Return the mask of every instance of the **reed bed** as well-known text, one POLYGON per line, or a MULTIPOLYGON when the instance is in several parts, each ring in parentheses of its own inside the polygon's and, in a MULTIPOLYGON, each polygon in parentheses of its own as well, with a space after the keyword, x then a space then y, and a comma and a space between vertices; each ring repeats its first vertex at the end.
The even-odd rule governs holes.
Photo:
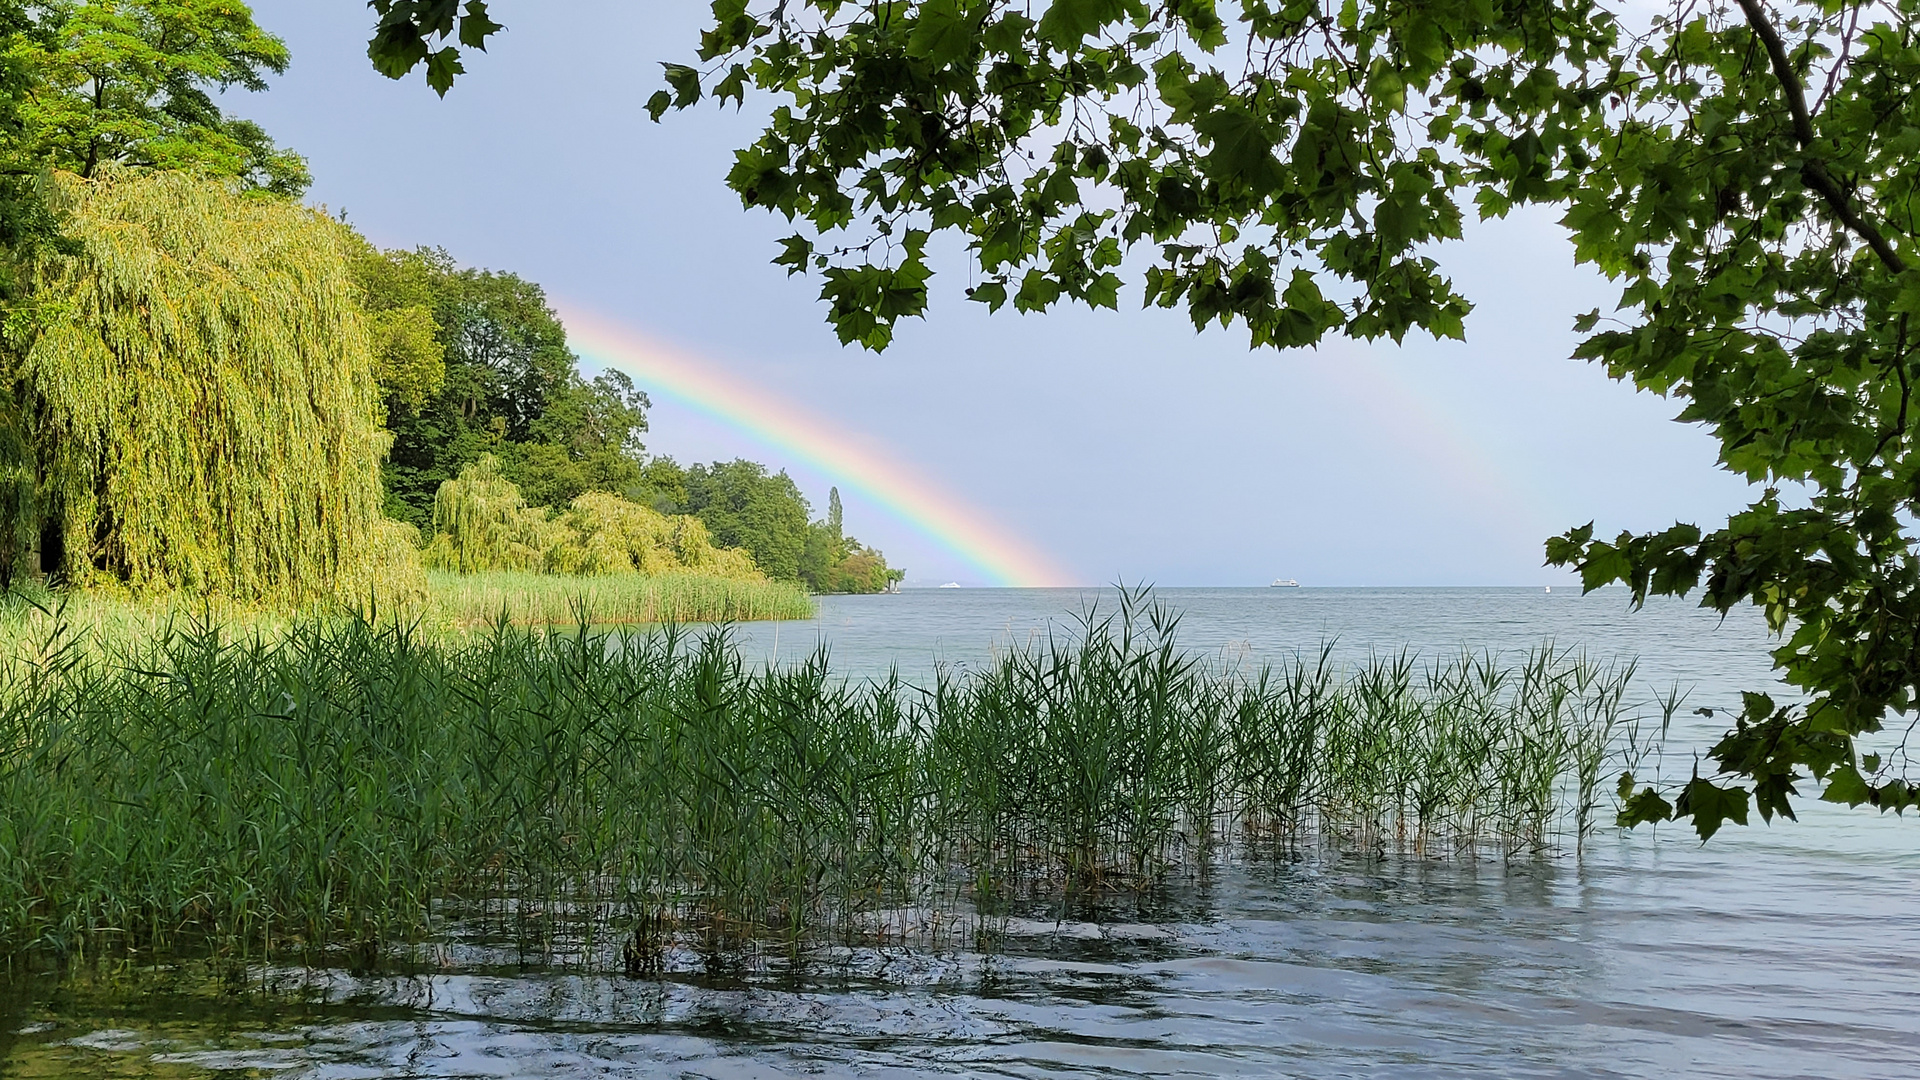
POLYGON ((690 572, 578 576, 502 571, 463 574, 447 571, 427 572, 429 599, 423 615, 430 624, 470 628, 492 625, 505 611, 508 621, 518 625, 569 626, 577 622, 582 611, 591 612, 597 624, 650 624, 808 619, 816 613, 814 602, 802 587, 792 583, 690 572))
MULTIPOLYGON (((450 637, 487 629, 503 619, 515 626, 572 627, 586 611, 601 626, 740 622, 812 618, 816 605, 801 587, 788 583, 687 573, 574 576, 513 572, 461 573, 428 571, 426 599, 383 613, 377 608, 358 616, 376 621, 401 618, 430 637, 450 637)), ((68 636, 85 639, 95 647, 161 640, 182 627, 218 625, 228 634, 283 636, 297 624, 357 617, 338 601, 317 602, 298 608, 181 594, 134 596, 103 590, 52 590, 28 581, 0 593, 0 651, 22 642, 43 640, 59 622, 68 636)))
POLYGON ((1342 667, 1330 652, 1250 671, 1181 650, 1174 616, 1133 595, 1120 608, 925 687, 835 678, 824 654, 778 669, 745 665, 723 627, 694 637, 680 631, 529 633, 504 624, 462 639, 427 639, 406 625, 355 620, 300 623, 278 636, 180 624, 140 647, 103 644, 56 622, 0 665, 0 942, 9 956, 159 955, 185 950, 367 962, 443 931, 451 912, 511 931, 525 948, 550 949, 558 926, 586 935, 584 956, 616 956, 633 973, 656 969, 670 949, 691 946, 714 958, 751 943, 849 940, 912 920, 901 912, 992 912, 1035 892, 1138 888, 1248 852, 1322 846, 1453 858, 1574 847, 1592 825, 1600 773, 1615 742, 1631 672, 1544 647, 1511 667, 1476 655, 1422 663, 1408 653, 1342 667))

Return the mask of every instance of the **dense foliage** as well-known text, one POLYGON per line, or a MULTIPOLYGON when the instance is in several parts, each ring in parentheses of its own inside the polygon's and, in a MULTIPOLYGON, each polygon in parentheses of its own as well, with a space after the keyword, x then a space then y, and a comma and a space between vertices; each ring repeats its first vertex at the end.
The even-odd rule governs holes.
MULTIPOLYGON (((503 479, 549 519, 579 519, 588 503, 613 515, 593 528, 594 553, 559 561, 583 566, 650 565, 641 544, 618 551, 614 537, 647 533, 646 506, 616 513, 605 498, 644 491, 646 396, 617 370, 584 378, 540 287, 513 275, 460 268, 441 250, 379 251, 346 229, 291 206, 309 182, 304 161, 219 106, 223 91, 259 90, 288 64, 287 49, 234 0, 0 0, 0 289, 10 390, 0 414, 0 579, 45 571, 72 581, 294 597, 368 588, 367 567, 405 564, 404 535, 430 528, 440 488, 487 454, 503 479), (400 525, 362 514, 360 472, 383 457, 384 511, 400 525), (348 512, 307 488, 330 485, 348 512), (331 374, 313 353, 331 339, 331 374), (328 443, 307 420, 341 436, 328 443)), ((456 6, 397 0, 377 4, 384 46, 429 61, 430 82, 459 67, 453 53, 420 51, 431 37, 454 34, 471 47, 496 29, 479 0, 456 6)), ((419 593, 417 566, 400 589, 419 593)))
POLYGON ((376 418, 371 358, 338 224, 286 201, 245 198, 227 184, 172 172, 131 173, 105 167, 91 182, 63 173, 50 187, 51 204, 79 251, 44 254, 28 270, 36 317, 9 350, 0 413, 7 487, 0 509, 0 539, 9 575, 45 571, 80 584, 114 582, 140 590, 178 586, 220 594, 366 597, 378 578, 398 572, 402 593, 419 585, 404 579, 412 555, 381 516, 377 463, 383 439, 376 418))
POLYGON ((828 517, 810 521, 811 505, 785 471, 769 474, 764 465, 744 460, 681 468, 669 458, 658 458, 644 468, 640 495, 659 510, 696 515, 711 531, 717 543, 750 551, 756 564, 777 580, 799 581, 815 593, 874 593, 892 590, 905 573, 888 567, 882 554, 845 535, 838 489, 830 489, 828 517))
POLYGON ((1548 544, 1549 561, 1578 567, 1588 588, 1625 581, 1635 596, 1695 593, 1717 610, 1758 604, 1784 639, 1774 659, 1804 703, 1783 707, 1758 692, 1676 799, 1621 777, 1633 797, 1624 822, 1688 817, 1704 837, 1728 820, 1793 813, 1791 798, 1810 772, 1826 800, 1900 810, 1916 801, 1904 739, 1871 738, 1920 701, 1920 565, 1912 523, 1920 512, 1920 457, 1915 451, 1920 222, 1911 197, 1920 179, 1920 0, 1742 0, 1650 10, 1602 0, 1051 0, 908 0, 860 6, 832 0, 715 0, 695 65, 669 64, 651 113, 765 91, 774 105, 765 133, 738 154, 728 181, 743 201, 799 223, 775 262, 817 276, 841 340, 882 349, 900 318, 925 312, 936 233, 964 242, 974 301, 1037 312, 1064 300, 1112 308, 1132 275, 1145 305, 1184 309, 1196 326, 1243 324, 1254 346, 1310 346, 1330 335, 1461 337, 1470 308, 1438 260, 1471 211, 1486 219, 1532 203, 1561 209, 1574 256, 1623 286, 1615 312, 1580 315, 1578 356, 1602 362, 1612 376, 1682 402, 1681 420, 1703 425, 1720 441, 1722 465, 1766 490, 1728 523, 1599 540, 1588 525, 1548 544))
POLYGON ((298 194, 308 183, 305 161, 276 147, 256 124, 226 114, 213 98, 220 90, 264 88, 264 75, 285 69, 285 45, 256 27, 246 6, 217 0, 0 0, 0 298, 12 323, 31 319, 31 310, 20 308, 22 264, 49 248, 74 255, 40 189, 40 178, 51 167, 89 175, 103 163, 185 169, 284 194, 298 194))
POLYGON ((33 44, 45 36, 21 2, 0 0, 0 317, 13 319, 13 303, 20 298, 22 284, 18 277, 22 263, 38 251, 52 248, 72 253, 74 245, 60 235, 58 225, 38 190, 41 165, 20 136, 24 127, 21 111, 34 86, 35 70, 30 61, 33 44))
POLYGON ((756 563, 777 579, 796 580, 799 576, 800 557, 805 547, 809 510, 805 498, 785 472, 770 475, 764 466, 743 460, 694 466, 686 471, 687 511, 703 520, 719 542, 751 551, 756 563))
POLYGON ((438 489, 434 509, 434 537, 424 553, 429 567, 466 573, 509 570, 575 575, 700 573, 717 577, 761 581, 763 572, 747 552, 731 547, 717 547, 699 517, 666 515, 611 493, 595 491, 580 495, 562 510, 529 505, 490 455, 484 455, 438 489))
POLYGON ((435 313, 436 306, 432 264, 423 252, 382 252, 353 233, 352 265, 358 299, 366 317, 374 358, 375 380, 386 414, 395 406, 419 410, 446 381, 445 348, 435 313))
POLYGON ((0 406, 0 577, 44 572, 75 583, 289 598, 417 596, 423 583, 403 533, 380 518, 376 460, 385 440, 375 416, 361 316, 348 286, 338 226, 282 200, 242 198, 243 191, 296 195, 307 183, 300 158, 276 149, 256 125, 225 115, 214 96, 232 88, 257 90, 287 63, 285 46, 256 27, 246 6, 217 0, 48 0, 0 7, 0 166, 0 260, 5 262, 5 391, 0 406))
MULTIPOLYGON (((815 592, 885 592, 902 577, 878 552, 842 535, 838 523, 811 522, 809 504, 788 475, 745 460, 683 469, 669 457, 647 458, 640 437, 647 430, 648 399, 624 373, 610 368, 588 380, 580 371, 562 325, 539 286, 509 273, 460 268, 443 250, 381 251, 363 245, 354 270, 375 342, 376 368, 394 441, 385 468, 389 514, 441 534, 439 500, 481 459, 527 514, 560 520, 592 492, 619 496, 664 515, 694 515, 721 548, 742 549, 774 580, 802 583, 815 592)), ((523 569, 569 563, 546 559, 552 544, 542 543, 517 556, 500 555, 487 565, 523 569)))
POLYGON ((626 492, 640 482, 647 399, 623 373, 611 369, 589 380, 579 372, 563 326, 539 286, 512 274, 459 267, 444 251, 432 250, 379 252, 368 247, 355 262, 356 274, 378 344, 388 426, 395 436, 385 469, 389 514, 424 528, 430 524, 439 487, 484 454, 495 455, 506 478, 536 506, 563 506, 588 491, 626 492))
POLYGON ((35 32, 16 36, 11 43, 12 58, 32 73, 32 87, 18 105, 25 151, 44 165, 91 177, 103 163, 198 171, 216 176, 241 178, 251 186, 286 195, 300 195, 311 182, 305 162, 296 154, 278 149, 256 123, 226 115, 214 95, 231 89, 264 90, 266 75, 284 72, 290 57, 283 42, 255 26, 249 8, 232 0, 42 0, 30 6, 38 18, 35 32))
POLYGON ((824 520, 811 522, 800 558, 799 571, 801 579, 816 593, 874 593, 894 590, 904 577, 904 571, 889 567, 881 552, 864 544, 844 532, 843 509, 837 487, 829 489, 829 513, 824 520))

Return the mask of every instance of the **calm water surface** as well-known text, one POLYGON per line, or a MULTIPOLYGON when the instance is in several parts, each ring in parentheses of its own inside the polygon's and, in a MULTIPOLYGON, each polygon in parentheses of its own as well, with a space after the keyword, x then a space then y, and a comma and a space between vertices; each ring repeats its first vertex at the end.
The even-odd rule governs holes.
MULTIPOLYGON (((1230 863, 1210 878, 1102 909, 1035 912, 991 954, 882 949, 822 954, 799 968, 776 962, 723 978, 689 972, 646 981, 525 968, 483 951, 459 952, 431 976, 374 978, 317 973, 303 1003, 178 991, 159 978, 141 995, 39 985, 0 1003, 0 1072, 20 1076, 234 1077, 767 1076, 1240 1076, 1895 1077, 1920 1070, 1920 841, 1913 823, 1809 807, 1802 822, 1724 832, 1705 848, 1677 830, 1599 835, 1585 853, 1513 864, 1338 860, 1230 863)), ((1428 656, 1465 647, 1523 651, 1547 639, 1601 657, 1637 658, 1644 693, 1681 685, 1692 705, 1733 706, 1740 689, 1767 686, 1767 638, 1755 616, 1726 619, 1677 603, 1628 614, 1623 595, 1510 590, 1241 590, 1163 590, 1161 598, 1184 611, 1183 641, 1255 665, 1333 642, 1344 657, 1414 646, 1428 656)), ((814 622, 752 625, 736 631, 748 656, 791 659, 825 643, 839 671, 927 680, 938 665, 978 665, 1011 644, 1072 625, 1063 616, 1113 597, 1073 590, 924 590, 895 596, 826 598, 814 622)), ((1665 768, 1684 776, 1692 749, 1719 734, 1713 722, 1687 714, 1665 768)))

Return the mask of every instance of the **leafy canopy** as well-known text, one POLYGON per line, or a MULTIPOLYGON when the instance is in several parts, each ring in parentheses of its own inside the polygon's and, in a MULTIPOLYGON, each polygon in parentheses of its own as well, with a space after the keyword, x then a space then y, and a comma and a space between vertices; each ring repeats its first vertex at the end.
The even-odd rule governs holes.
POLYGON ((770 473, 765 466, 745 459, 682 468, 670 458, 656 458, 646 465, 637 495, 663 513, 687 513, 697 516, 711 532, 716 543, 749 551, 755 564, 776 580, 799 582, 815 593, 876 593, 886 591, 903 578, 905 572, 888 566, 883 554, 845 535, 838 488, 830 489, 828 517, 810 522, 810 504, 786 472, 770 473))
POLYGON ((689 497, 685 509, 704 521, 718 544, 748 550, 757 566, 775 580, 798 581, 801 557, 805 547, 809 508, 805 498, 785 471, 769 474, 764 465, 744 460, 710 465, 696 465, 687 471, 685 485, 689 497))
POLYGON ((906 577, 903 570, 889 567, 883 554, 845 533, 841 499, 837 487, 829 490, 829 508, 827 518, 809 523, 798 564, 799 579, 814 593, 878 593, 888 591, 906 577))
POLYGON ((1061 0, 1035 13, 1027 4, 950 0, 854 7, 827 0, 755 13, 741 0, 720 0, 698 54, 705 67, 667 65, 668 85, 648 105, 655 117, 708 96, 742 101, 749 85, 772 93, 777 104, 764 135, 738 154, 728 181, 747 205, 768 208, 801 224, 775 262, 819 276, 840 339, 883 349, 900 317, 922 315, 932 272, 927 243, 936 231, 963 236, 975 266, 970 297, 989 306, 1039 312, 1065 300, 1116 307, 1126 270, 1137 267, 1145 304, 1185 308, 1196 325, 1242 323, 1255 345, 1308 346, 1330 333, 1399 340, 1410 330, 1457 338, 1469 308, 1430 253, 1434 242, 1460 236, 1463 202, 1500 214, 1516 201, 1559 196, 1581 151, 1579 131, 1604 122, 1618 28, 1612 15, 1587 0, 1273 5, 1246 0, 1233 12, 1190 0, 1156 6, 1125 0, 1061 0))
POLYGON ((715 547, 702 521, 692 516, 668 516, 608 492, 590 492, 574 498, 569 506, 552 510, 527 504, 516 486, 503 475, 497 458, 485 454, 441 486, 435 500, 433 523, 435 535, 423 554, 428 567, 468 573, 501 570, 577 575, 698 573, 740 580, 766 580, 745 551, 715 547))
POLYGON ((445 347, 435 315, 434 266, 425 252, 381 251, 354 233, 351 237, 354 278, 373 347, 375 381, 383 397, 400 406, 418 410, 446 382, 445 347))
POLYGON ((394 443, 385 470, 390 514, 424 528, 431 524, 437 491, 483 454, 495 454, 506 479, 535 506, 563 507, 586 491, 624 492, 640 484, 648 400, 622 372, 608 371, 589 380, 580 373, 563 327, 539 286, 512 274, 459 267, 444 250, 379 251, 362 242, 354 272, 374 340, 377 374, 394 443))
POLYGON ((92 177, 103 163, 198 171, 212 176, 240 178, 250 186, 289 196, 303 193, 311 179, 300 155, 277 148, 257 123, 225 115, 214 94, 237 87, 256 92, 266 88, 266 75, 284 73, 290 56, 283 42, 255 26, 249 8, 235 0, 47 0, 32 5, 37 32, 14 37, 7 60, 31 73, 32 89, 18 105, 25 151, 35 163, 92 177))
MULTIPOLYGON (((1685 403, 1679 419, 1704 424, 1721 440, 1723 466, 1767 487, 1760 500, 1717 530, 1688 526, 1601 542, 1587 526, 1549 543, 1549 561, 1579 567, 1588 588, 1625 581, 1635 596, 1692 594, 1720 611, 1755 602, 1785 639, 1774 658, 1810 703, 1788 710, 1755 693, 1712 755, 1719 777, 1693 777, 1669 809, 1708 836, 1725 821, 1793 813, 1790 798, 1810 772, 1830 800, 1900 809, 1913 801, 1903 750, 1881 757, 1856 744, 1914 705, 1920 686, 1920 575, 1909 525, 1920 508, 1920 459, 1913 454, 1914 310, 1920 303, 1912 196, 1920 166, 1920 56, 1914 2, 1682 5, 1637 27, 1609 6, 1580 0, 1302 4, 1058 0, 1033 19, 1023 5, 945 0, 854 8, 829 1, 753 14, 738 0, 721 0, 699 54, 708 69, 670 68, 653 112, 760 87, 779 101, 765 134, 739 155, 729 181, 743 199, 805 223, 776 262, 819 274, 842 340, 884 347, 898 318, 924 310, 931 233, 963 235, 978 275, 974 299, 1039 311, 1064 298, 1113 307, 1125 256, 1139 253, 1145 303, 1185 308, 1196 324, 1243 322, 1254 345, 1305 346, 1336 332, 1355 337, 1460 336, 1468 308, 1433 256, 1468 211, 1495 218, 1527 202, 1561 206, 1576 257, 1623 285, 1616 312, 1581 316, 1578 356, 1602 362, 1613 376, 1685 403)), ((1627 822, 1665 815, 1653 801, 1628 802, 1627 822)))
POLYGON ((1329 335, 1461 337, 1470 307, 1437 258, 1469 213, 1495 218, 1528 203, 1560 208, 1576 256, 1622 286, 1616 310, 1580 315, 1578 356, 1682 405, 1681 418, 1716 435, 1723 467, 1764 486, 1762 497, 1727 523, 1600 539, 1590 524, 1548 543, 1549 562, 1578 567, 1588 588, 1623 581, 1635 596, 1695 594, 1718 611, 1756 603, 1783 638, 1774 660, 1807 704, 1783 707, 1757 692, 1673 802, 1623 775, 1624 821, 1687 816, 1705 837, 1726 822, 1791 813, 1799 782, 1819 777, 1826 800, 1900 810, 1915 801, 1903 739, 1881 754, 1867 744, 1920 696, 1920 573, 1911 524, 1920 513, 1920 455, 1914 454, 1920 273, 1914 193, 1920 174, 1920 0, 1679 3, 1660 12, 1602 0, 893 0, 857 5, 834 0, 716 0, 694 64, 668 64, 650 113, 766 93, 774 107, 763 135, 738 153, 728 182, 744 201, 798 223, 774 262, 817 277, 840 339, 884 349, 899 319, 926 311, 935 233, 964 242, 976 302, 1038 312, 1064 300, 1113 308, 1130 276, 1148 305, 1184 309, 1197 326, 1241 324, 1255 346, 1311 346, 1329 335))
POLYGON ((36 44, 45 41, 45 33, 22 2, 0 0, 0 305, 10 304, 21 295, 23 263, 38 251, 56 248, 72 255, 78 251, 77 242, 61 236, 56 220, 37 188, 37 177, 42 167, 27 144, 21 112, 34 87, 35 70, 29 60, 36 44))
POLYGON ((383 440, 376 416, 371 351, 351 285, 342 226, 287 200, 244 197, 232 185, 172 172, 106 168, 92 181, 61 173, 49 185, 49 200, 77 246, 74 253, 43 252, 27 266, 36 320, 9 325, 0 387, 0 573, 45 572, 76 584, 116 584, 137 591, 189 590, 240 598, 390 600, 412 596, 421 584, 414 552, 381 515, 378 461, 383 440))
POLYGON ((615 368, 583 376, 561 323, 539 286, 513 274, 460 267, 444 250, 382 251, 352 236, 354 285, 370 333, 374 375, 393 443, 383 470, 389 514, 455 546, 428 557, 433 566, 567 569, 631 565, 660 570, 714 568, 680 520, 687 514, 723 550, 741 548, 772 578, 803 583, 816 592, 882 592, 903 576, 877 552, 842 534, 836 490, 828 522, 809 522, 809 504, 789 477, 746 460, 683 469, 669 458, 646 459, 648 397, 615 368), (453 528, 445 517, 449 497, 462 508, 460 521, 513 521, 511 543, 478 526, 453 528), (651 549, 680 551, 672 565, 635 554, 645 547, 631 538, 658 532, 671 522, 672 544, 656 536, 651 549), (564 544, 554 539, 568 522, 578 536, 564 544), (469 543, 493 554, 475 563, 469 543), (624 543, 630 557, 605 554, 624 543))

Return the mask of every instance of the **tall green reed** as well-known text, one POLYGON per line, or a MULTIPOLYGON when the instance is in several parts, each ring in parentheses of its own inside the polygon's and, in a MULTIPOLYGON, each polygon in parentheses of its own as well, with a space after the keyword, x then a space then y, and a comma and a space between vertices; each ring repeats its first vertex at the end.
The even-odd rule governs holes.
POLYGON ((1513 665, 1485 653, 1422 661, 1408 652, 1342 665, 1332 649, 1250 670, 1178 647, 1179 617, 1141 593, 969 671, 942 670, 929 687, 835 677, 827 650, 783 668, 746 665, 725 627, 695 637, 671 626, 648 634, 600 631, 528 632, 501 621, 478 635, 427 638, 407 624, 335 619, 237 635, 214 623, 179 623, 145 643, 84 637, 54 618, 0 662, 0 938, 9 955, 214 951, 375 963, 385 949, 429 938, 455 917, 495 928, 528 952, 603 955, 617 943, 629 969, 648 971, 675 942, 721 957, 741 947, 868 935, 904 908, 984 912, 1019 896, 1138 885, 1204 869, 1244 848, 1321 846, 1442 856, 1576 846, 1593 825, 1599 777, 1626 730, 1638 755, 1648 746, 1625 700, 1632 671, 1545 646, 1513 665))
POLYGON ((642 624, 807 619, 816 613, 814 602, 802 587, 792 583, 688 571, 654 574, 560 575, 510 571, 467 573, 428 571, 428 597, 421 614, 428 624, 485 628, 505 611, 515 624, 570 626, 582 607, 606 624, 642 624))

